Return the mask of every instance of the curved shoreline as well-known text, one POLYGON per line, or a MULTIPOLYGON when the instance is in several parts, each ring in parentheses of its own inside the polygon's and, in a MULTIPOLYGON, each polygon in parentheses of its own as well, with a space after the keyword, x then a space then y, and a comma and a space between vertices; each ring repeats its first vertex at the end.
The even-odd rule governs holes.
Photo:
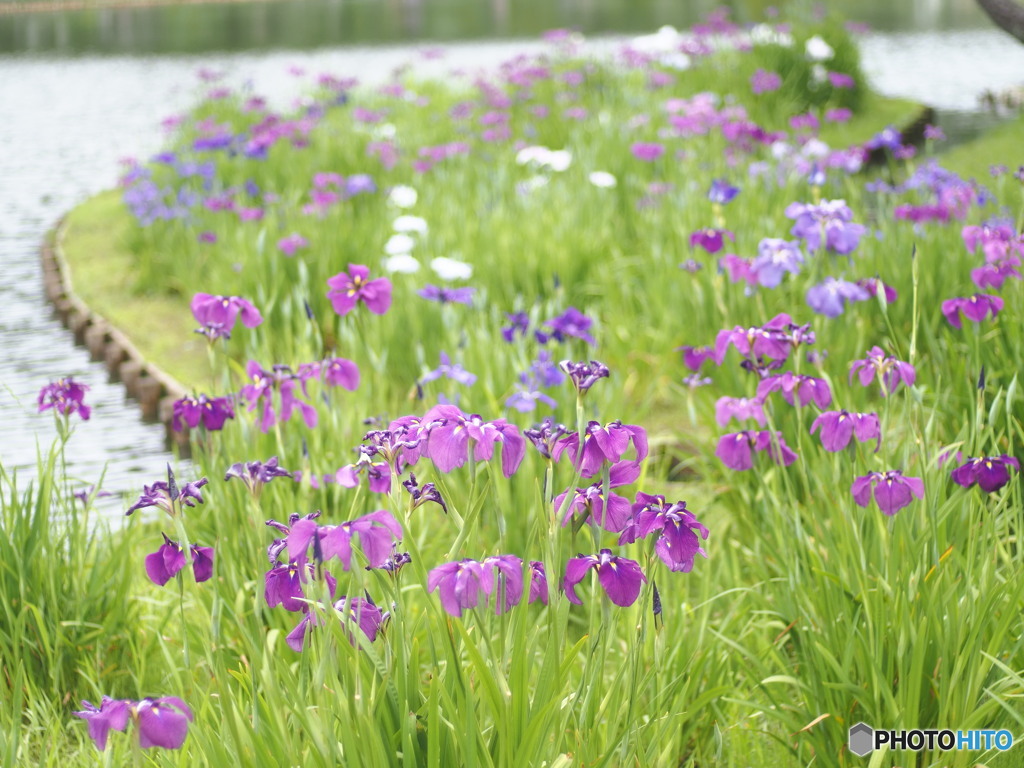
POLYGON ((168 445, 175 445, 185 454, 189 448, 188 429, 178 432, 172 429, 173 402, 187 395, 184 386, 171 376, 144 358, 126 334, 92 309, 74 292, 67 263, 61 251, 61 241, 65 231, 66 221, 63 215, 44 239, 40 251, 44 292, 64 326, 73 333, 76 344, 88 348, 92 360, 104 363, 111 381, 122 382, 127 394, 138 403, 144 421, 164 423, 168 445))

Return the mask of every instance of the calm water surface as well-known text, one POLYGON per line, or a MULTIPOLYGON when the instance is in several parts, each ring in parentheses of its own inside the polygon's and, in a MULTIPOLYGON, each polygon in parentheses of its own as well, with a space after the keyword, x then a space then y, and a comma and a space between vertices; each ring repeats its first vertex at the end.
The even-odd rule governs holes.
MULTIPOLYGON (((621 34, 650 32, 664 24, 687 27, 719 4, 671 0, 494 0, 294 0, 244 5, 119 9, 0 16, 0 290, 0 464, 30 475, 38 450, 46 450, 55 433, 49 414, 36 415, 35 394, 49 379, 69 374, 91 385, 92 420, 79 425, 66 453, 74 476, 85 484, 95 482, 106 468, 105 488, 115 492, 133 492, 162 475, 167 461, 162 426, 142 424, 118 385, 107 385, 105 374, 51 317, 39 279, 38 248, 42 236, 64 210, 115 183, 120 157, 145 157, 159 148, 158 121, 189 106, 195 94, 195 72, 201 65, 225 71, 234 85, 252 79, 257 89, 283 105, 297 90, 290 66, 383 80, 395 67, 412 60, 419 73, 442 75, 451 68, 488 67, 525 50, 539 49, 538 34, 548 28, 574 26, 589 34, 598 50, 610 49, 621 34), (443 59, 426 61, 418 51, 441 43, 447 52, 443 59)), ((843 2, 847 15, 879 28, 863 40, 865 70, 881 92, 915 98, 943 109, 941 117, 949 130, 976 130, 980 120, 972 112, 980 89, 1012 87, 1024 76, 1024 47, 991 27, 970 1, 924 0, 920 2, 843 2)), ((736 2, 734 19, 759 20, 767 3, 736 2)))

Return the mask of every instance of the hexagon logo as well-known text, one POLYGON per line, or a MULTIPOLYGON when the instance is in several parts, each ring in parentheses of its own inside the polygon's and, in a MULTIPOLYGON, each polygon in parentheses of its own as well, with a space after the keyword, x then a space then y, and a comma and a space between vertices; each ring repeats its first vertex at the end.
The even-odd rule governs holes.
POLYGON ((867 755, 873 751, 873 728, 863 722, 859 722, 849 729, 849 748, 852 753, 858 756, 863 757, 867 755))

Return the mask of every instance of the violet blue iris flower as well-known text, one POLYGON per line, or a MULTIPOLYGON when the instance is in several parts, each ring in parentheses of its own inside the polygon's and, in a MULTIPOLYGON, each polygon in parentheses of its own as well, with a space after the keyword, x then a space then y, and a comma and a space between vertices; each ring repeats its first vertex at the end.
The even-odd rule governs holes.
POLYGON ((857 247, 861 238, 866 231, 864 226, 852 222, 853 213, 843 200, 824 200, 817 204, 792 203, 786 208, 785 214, 788 218, 796 220, 790 232, 805 242, 809 251, 815 251, 823 247, 832 252, 845 255, 853 252, 857 247))
POLYGON ((508 343, 512 343, 517 336, 521 335, 525 336, 529 328, 529 318, 527 314, 523 312, 506 314, 509 325, 502 327, 501 331, 503 339, 508 343))
MULTIPOLYGON (((164 543, 157 551, 145 557, 145 567, 148 576, 153 583, 162 586, 181 571, 188 560, 180 543, 170 539, 163 533, 164 543)), ((195 544, 190 546, 193 571, 196 584, 211 579, 213 572, 214 549, 210 547, 202 547, 195 544)))
POLYGON ((877 413, 852 413, 845 410, 823 412, 813 422, 810 429, 812 435, 820 428, 822 445, 827 452, 839 452, 846 448, 854 436, 861 442, 866 442, 872 439, 876 440, 876 454, 880 447, 881 432, 879 419, 877 413))
POLYGON ((669 505, 663 495, 653 495, 637 492, 636 502, 631 509, 632 520, 619 537, 619 545, 628 544, 656 532, 661 532, 655 546, 655 551, 664 563, 674 572, 690 572, 693 568, 695 556, 699 554, 706 558, 707 554, 700 544, 701 539, 707 540, 710 531, 686 508, 686 502, 682 501, 669 505))
POLYGON ((64 417, 76 413, 85 421, 89 419, 91 412, 90 407, 84 404, 85 393, 89 390, 88 386, 75 382, 72 377, 66 377, 50 383, 42 388, 39 393, 37 403, 39 413, 52 409, 64 417))
MULTIPOLYGON (((371 642, 375 641, 388 617, 388 613, 382 613, 374 603, 364 598, 344 596, 333 604, 333 609, 339 614, 342 622, 354 622, 371 642)), ((298 653, 303 650, 307 631, 314 627, 319 626, 322 620, 317 610, 311 610, 304 615, 297 625, 286 637, 286 642, 291 649, 298 653)), ((348 632, 348 638, 353 647, 358 645, 356 638, 352 632, 348 632)))
POLYGON ((924 484, 920 478, 904 477, 898 469, 881 473, 871 472, 864 476, 856 478, 850 488, 855 502, 858 506, 865 507, 869 504, 873 488, 876 504, 885 514, 892 515, 910 504, 913 497, 920 499, 924 497, 924 484))
POLYGON ((191 302, 191 310, 195 319, 201 326, 196 332, 206 336, 211 342, 218 338, 229 338, 237 320, 240 318, 245 327, 252 328, 259 326, 263 321, 261 314, 250 302, 239 297, 228 297, 203 293, 196 293, 191 302))
POLYGON ((724 240, 727 236, 730 241, 735 239, 734 233, 728 230, 708 228, 693 231, 689 240, 691 247, 700 247, 710 254, 720 252, 724 246, 724 240))
POLYGON ((411 509, 414 510, 423 505, 431 502, 436 503, 441 507, 443 512, 447 514, 447 507, 443 498, 433 482, 429 482, 420 486, 414 473, 410 472, 408 479, 402 482, 402 486, 408 491, 411 497, 411 509))
POLYGON ((460 364, 452 364, 447 352, 440 352, 440 363, 439 367, 428 372, 421 377, 420 382, 425 383, 431 382, 444 377, 455 381, 465 386, 472 386, 477 379, 476 375, 468 371, 460 364))
POLYGON ((589 330, 593 323, 592 319, 588 317, 572 305, 564 313, 553 318, 545 323, 548 330, 544 332, 537 330, 535 335, 539 343, 546 344, 551 338, 560 343, 569 338, 578 338, 590 345, 595 345, 596 341, 590 333, 589 330))
POLYGON ((343 272, 328 279, 327 283, 330 290, 327 295, 336 313, 343 316, 353 310, 359 302, 364 303, 369 311, 381 315, 386 313, 390 307, 392 299, 392 284, 386 277, 369 280, 369 269, 364 265, 349 264, 347 273, 343 272))
POLYGON ((190 429, 195 429, 201 424, 207 431, 216 431, 221 430, 227 420, 234 419, 235 414, 232 397, 209 397, 203 393, 197 396, 181 398, 173 403, 172 428, 176 431, 180 431, 186 426, 190 429))
POLYGON ((798 274, 804 261, 804 256, 797 242, 776 238, 763 238, 758 245, 758 256, 750 263, 750 270, 760 285, 769 288, 775 288, 780 284, 785 273, 798 274))
POLYGON ((621 461, 632 444, 636 458, 626 463, 634 465, 638 471, 640 463, 648 456, 648 444, 646 431, 640 426, 623 424, 617 420, 602 426, 598 421, 590 421, 584 430, 582 451, 580 444, 580 433, 571 431, 554 445, 552 456, 555 461, 559 461, 563 453, 568 453, 574 467, 578 467, 583 478, 590 478, 600 473, 606 462, 613 467, 621 461))
POLYGON ((436 286, 431 284, 427 284, 421 289, 417 291, 417 295, 425 299, 438 302, 442 304, 457 303, 471 306, 475 289, 474 287, 445 288, 436 286))
POLYGON ((612 603, 621 607, 631 606, 638 599, 642 584, 648 581, 638 562, 613 555, 610 549, 601 549, 598 554, 585 556, 581 554, 568 560, 563 587, 570 602, 582 606, 582 602, 576 593, 575 588, 592 569, 597 571, 599 581, 612 603))
POLYGON ((755 431, 749 430, 724 435, 720 438, 716 450, 716 456, 729 468, 740 471, 752 469, 754 452, 766 452, 775 463, 789 466, 799 457, 786 444, 781 434, 776 432, 774 436, 771 431, 755 431))
POLYGON ((473 461, 487 461, 492 458, 495 445, 502 445, 502 472, 507 479, 516 472, 525 454, 525 441, 517 428, 503 419, 485 421, 477 414, 466 415, 457 406, 442 404, 431 408, 423 417, 423 422, 434 423, 429 432, 425 452, 439 470, 446 473, 465 464, 469 459, 469 448, 471 439, 474 445, 472 457, 473 461))
POLYGON ((954 482, 966 488, 977 483, 981 489, 987 493, 993 493, 1007 484, 1010 480, 1009 467, 1019 472, 1020 468, 1019 462, 1016 458, 1004 454, 997 457, 989 457, 971 458, 965 463, 952 471, 951 476, 954 482))
POLYGON ((847 302, 865 301, 870 298, 869 292, 863 287, 855 283, 832 277, 827 277, 824 281, 812 287, 807 291, 806 300, 811 309, 817 313, 833 318, 837 317, 843 313, 847 302))
POLYGON ((877 377, 884 396, 892 393, 900 382, 909 387, 915 383, 916 372, 913 366, 908 363, 900 361, 894 357, 886 355, 880 347, 874 346, 868 352, 866 358, 853 361, 849 377, 851 382, 856 374, 861 385, 867 387, 877 377))
POLYGON ((708 194, 708 199, 713 203, 721 205, 729 204, 740 192, 739 188, 730 184, 727 180, 721 178, 717 178, 712 181, 708 194))
POLYGON ((289 561, 295 561, 300 568, 305 566, 309 548, 312 543, 315 559, 318 553, 320 561, 327 561, 335 557, 341 562, 344 571, 351 570, 352 548, 352 537, 358 533, 360 547, 370 567, 380 567, 390 556, 393 542, 402 538, 402 527, 387 510, 378 510, 353 520, 336 525, 319 526, 313 519, 301 518, 293 522, 288 531, 285 541, 289 561))
POLYGON ((1003 299, 999 296, 987 294, 975 294, 968 298, 955 298, 942 301, 941 311, 950 324, 961 330, 962 324, 960 313, 975 323, 979 323, 990 316, 994 318, 1003 309, 1004 303, 1003 299))

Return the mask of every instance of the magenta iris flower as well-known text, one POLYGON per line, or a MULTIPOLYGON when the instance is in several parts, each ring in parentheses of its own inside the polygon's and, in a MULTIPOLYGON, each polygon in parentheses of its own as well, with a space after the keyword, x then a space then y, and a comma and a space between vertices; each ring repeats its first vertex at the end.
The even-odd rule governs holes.
POLYGON ((191 309, 194 317, 201 327, 196 331, 206 336, 211 342, 218 338, 229 338, 237 320, 240 318, 245 327, 254 328, 264 322, 260 312, 248 301, 239 297, 228 297, 203 293, 196 293, 191 302, 191 309))
POLYGON ((638 598, 642 585, 647 579, 638 563, 629 559, 613 555, 610 549, 602 549, 598 554, 585 556, 581 554, 568 560, 563 587, 570 602, 579 605, 583 604, 575 590, 575 586, 581 582, 590 570, 597 570, 598 579, 612 603, 621 607, 631 606, 638 598))
POLYGON ((910 504, 913 497, 920 499, 924 497, 924 484, 920 478, 904 477, 898 469, 881 473, 871 472, 864 476, 856 478, 850 488, 855 502, 858 506, 865 507, 869 504, 873 489, 876 504, 885 514, 892 515, 910 504))
POLYGON ((755 95, 778 90, 782 84, 782 78, 775 72, 759 69, 750 77, 750 83, 752 91, 755 95))
POLYGON ((402 538, 402 527, 387 510, 379 510, 353 520, 336 525, 319 526, 309 517, 298 519, 292 523, 285 539, 289 561, 294 561, 300 569, 305 565, 311 544, 313 545, 314 559, 324 562, 336 557, 342 563, 343 571, 351 570, 353 536, 358 535, 360 547, 370 567, 380 567, 390 556, 393 543, 402 538))
MULTIPOLYGON (((428 575, 428 593, 437 590, 443 608, 450 616, 461 617, 464 611, 475 608, 494 598, 494 613, 499 614, 507 612, 521 601, 524 589, 523 572, 523 562, 518 556, 505 554, 486 558, 483 562, 468 559, 447 563, 432 569, 428 575)), ((538 572, 537 563, 531 563, 531 581, 528 598, 529 603, 539 599, 546 603, 546 582, 542 565, 538 572)))
POLYGON ((277 246, 280 251, 287 257, 293 257, 300 248, 304 249, 309 246, 309 241, 305 238, 297 233, 293 233, 278 241, 277 246))
POLYGON ((308 366, 299 369, 303 377, 296 374, 286 365, 274 365, 272 371, 265 371, 256 361, 250 360, 246 365, 247 382, 240 392, 241 397, 249 403, 248 411, 259 409, 260 414, 259 427, 262 432, 268 432, 276 423, 288 421, 296 410, 300 412, 307 426, 311 429, 316 426, 318 419, 317 411, 313 406, 299 398, 296 392, 297 385, 304 389, 307 379, 315 375, 319 375, 319 368, 308 366), (275 409, 275 393, 279 393, 280 401, 280 410, 275 409))
POLYGON ((84 403, 85 392, 89 390, 88 386, 75 382, 72 377, 67 377, 48 384, 40 390, 37 403, 39 413, 52 409, 64 417, 76 413, 85 421, 89 419, 92 409, 84 403))
POLYGON ((719 229, 705 228, 693 232, 689 240, 691 247, 700 247, 710 254, 720 252, 724 246, 724 241, 727 236, 730 241, 735 239, 734 233, 728 230, 719 229))
POLYGON ((82 700, 83 710, 72 713, 87 722, 89 735, 101 751, 105 750, 110 730, 125 731, 130 720, 136 725, 140 748, 160 747, 170 749, 180 749, 187 735, 188 725, 193 719, 192 710, 178 697, 149 698, 138 701, 126 700, 114 700, 104 695, 99 709, 87 701, 82 700))
POLYGON ((812 435, 820 428, 822 445, 826 451, 837 452, 845 449, 855 435, 859 442, 866 442, 872 439, 876 440, 875 452, 879 451, 881 434, 879 419, 877 413, 852 413, 845 410, 823 412, 813 422, 810 429, 812 435))
POLYGON ((1016 458, 1004 454, 997 457, 988 457, 972 458, 952 471, 951 476, 954 482, 966 488, 977 483, 981 489, 987 493, 995 492, 1007 484, 1010 480, 1009 467, 1019 472, 1020 467, 1019 462, 1016 458))
POLYGON ((690 572, 693 568, 695 556, 699 554, 706 558, 707 554, 700 544, 701 539, 707 540, 710 531, 687 509, 685 501, 668 504, 663 495, 653 495, 637 492, 636 502, 631 509, 632 521, 620 535, 619 544, 627 544, 646 537, 656 532, 660 533, 654 549, 661 560, 674 572, 690 572))
POLYGON ((767 358, 779 361, 787 360, 793 349, 802 344, 815 344, 816 338, 809 325, 796 325, 788 314, 780 313, 762 326, 744 327, 736 326, 732 329, 722 329, 716 336, 713 360, 721 366, 730 345, 734 347, 740 354, 749 359, 767 358))
POLYGON ((473 461, 487 461, 491 459, 496 444, 502 445, 502 470, 505 477, 510 477, 516 472, 525 454, 525 441, 518 428, 502 419, 485 421, 477 414, 467 415, 455 406, 442 404, 430 409, 422 421, 435 424, 430 429, 425 452, 441 472, 446 473, 464 465, 469 459, 470 440, 473 442, 473 461))
POLYGON ((637 159, 647 162, 652 162, 664 155, 665 149, 662 144, 649 142, 637 142, 631 145, 631 152, 637 159))
POLYGON ((884 395, 892 393, 900 382, 909 387, 915 383, 916 372, 913 366, 908 363, 900 361, 894 357, 886 355, 880 347, 874 346, 867 354, 866 358, 854 361, 851 365, 851 369, 849 377, 850 382, 856 375, 861 385, 867 387, 877 377, 884 395))
POLYGON ((191 429, 195 429, 201 424, 209 431, 221 430, 227 420, 234 419, 234 405, 231 397, 209 397, 203 393, 195 397, 186 397, 175 401, 173 405, 172 428, 176 431, 180 431, 186 426, 191 429))
POLYGON ((999 296, 987 294, 975 294, 968 298, 955 298, 942 301, 941 311, 950 324, 959 330, 962 326, 960 313, 975 323, 980 323, 989 316, 993 318, 1003 309, 1004 303, 1003 299, 999 296))
MULTIPOLYGON (((339 614, 342 623, 355 623, 367 638, 373 643, 389 615, 381 611, 372 601, 362 598, 344 596, 333 604, 333 609, 339 614)), ((317 611, 311 610, 304 615, 297 625, 286 637, 286 644, 297 653, 303 650, 307 631, 314 627, 319 626, 322 620, 317 611)), ((350 630, 347 635, 353 646, 358 645, 354 635, 350 630)))
POLYGON ((740 471, 752 469, 753 465, 753 453, 758 452, 766 452, 775 463, 789 466, 799 457, 786 444, 781 434, 777 432, 774 437, 770 431, 755 431, 749 430, 724 435, 720 438, 715 455, 729 468, 740 471))
POLYGON ((582 451, 580 444, 580 436, 578 432, 570 432, 556 443, 552 452, 553 460, 558 461, 564 453, 568 453, 574 467, 579 467, 582 478, 589 478, 599 474, 606 463, 613 466, 619 463, 632 445, 636 457, 627 463, 632 464, 638 470, 640 463, 648 456, 648 444, 646 431, 642 427, 635 425, 626 425, 617 420, 602 426, 598 421, 589 421, 584 431, 582 451))
POLYGON ((897 300, 898 296, 896 289, 884 283, 877 277, 865 278, 856 281, 858 286, 862 287, 871 297, 877 297, 878 292, 882 290, 886 305, 891 304, 897 300))
POLYGON ((366 475, 369 488, 373 493, 390 493, 391 487, 391 473, 389 461, 373 462, 372 458, 378 453, 374 447, 359 446, 359 457, 357 462, 343 466, 337 470, 335 477, 337 483, 343 487, 354 488, 358 486, 360 476, 366 475))
POLYGON ((768 376, 760 381, 757 390, 757 398, 764 402, 770 393, 778 391, 782 393, 784 399, 791 405, 805 407, 812 402, 820 408, 825 408, 832 404, 832 394, 828 383, 824 379, 788 372, 781 374, 768 376))
MULTIPOLYGON (((157 551, 145 557, 145 566, 148 577, 157 585, 162 586, 182 570, 188 560, 180 543, 170 539, 163 533, 164 543, 157 551)), ((191 560, 195 581, 199 583, 211 579, 213 572, 214 549, 210 547, 202 547, 192 543, 191 548, 191 560)))
POLYGON ((328 279, 327 283, 330 290, 327 295, 336 313, 343 316, 353 310, 359 302, 363 302, 370 311, 376 314, 383 314, 388 311, 392 300, 392 284, 387 278, 368 279, 370 270, 365 266, 349 264, 349 273, 343 272, 328 279))
POLYGON ((723 427, 733 418, 741 422, 748 419, 753 419, 761 426, 765 426, 767 419, 763 409, 763 402, 759 397, 749 398, 721 397, 716 402, 715 410, 717 423, 723 427))

